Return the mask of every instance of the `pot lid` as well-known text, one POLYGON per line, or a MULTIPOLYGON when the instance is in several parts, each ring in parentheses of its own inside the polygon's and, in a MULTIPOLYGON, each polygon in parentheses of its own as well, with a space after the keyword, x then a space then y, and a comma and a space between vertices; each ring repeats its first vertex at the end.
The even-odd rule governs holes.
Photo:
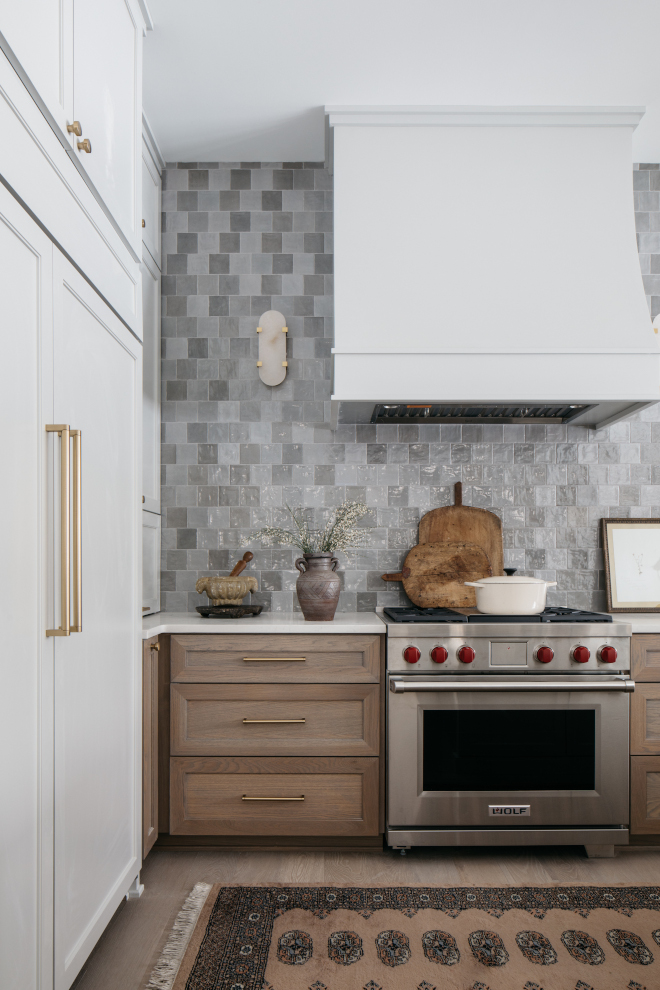
POLYGON ((503 575, 484 578, 482 578, 475 582, 476 585, 490 585, 494 584, 503 585, 512 585, 547 584, 545 580, 529 576, 520 575, 514 576, 508 576, 503 575))

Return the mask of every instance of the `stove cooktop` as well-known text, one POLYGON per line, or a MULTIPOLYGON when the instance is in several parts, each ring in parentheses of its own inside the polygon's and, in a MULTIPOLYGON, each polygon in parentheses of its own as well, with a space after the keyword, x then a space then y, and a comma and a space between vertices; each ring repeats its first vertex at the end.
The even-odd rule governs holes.
POLYGON ((614 620, 610 614, 591 612, 559 606, 548 606, 543 613, 532 615, 495 615, 480 613, 467 614, 447 608, 422 608, 412 605, 399 607, 385 607, 382 613, 395 623, 560 623, 564 622, 577 623, 610 623, 614 620))

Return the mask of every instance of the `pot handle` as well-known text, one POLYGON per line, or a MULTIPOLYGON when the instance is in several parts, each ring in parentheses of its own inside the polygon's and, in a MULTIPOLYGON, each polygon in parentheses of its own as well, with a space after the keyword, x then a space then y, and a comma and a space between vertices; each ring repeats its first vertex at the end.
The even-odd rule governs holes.
POLYGON ((295 566, 301 574, 305 573, 307 569, 307 561, 303 557, 296 559, 295 566))
POLYGON ((549 581, 551 582, 546 582, 546 586, 548 587, 552 587, 557 585, 557 582, 555 581, 549 581))
POLYGON ((481 582, 464 582, 462 583, 466 586, 477 587, 482 587, 484 586, 479 583, 481 582))
POLYGON ((331 561, 331 569, 335 572, 339 563, 339 559, 333 557, 331 561))

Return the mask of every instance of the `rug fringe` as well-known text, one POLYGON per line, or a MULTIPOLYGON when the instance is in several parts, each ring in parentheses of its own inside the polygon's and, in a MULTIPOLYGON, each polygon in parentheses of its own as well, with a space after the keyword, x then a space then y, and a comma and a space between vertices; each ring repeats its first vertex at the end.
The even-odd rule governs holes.
POLYGON ((176 918, 166 943, 146 985, 145 990, 171 990, 175 980, 187 947, 202 909, 212 888, 211 884, 200 882, 195 885, 185 901, 176 918))

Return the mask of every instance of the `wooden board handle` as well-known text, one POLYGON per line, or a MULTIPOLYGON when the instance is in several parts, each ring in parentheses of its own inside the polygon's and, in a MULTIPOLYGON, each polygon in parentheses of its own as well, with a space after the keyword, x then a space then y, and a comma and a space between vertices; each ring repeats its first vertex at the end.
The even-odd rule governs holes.
POLYGON ((234 577, 238 576, 246 567, 249 562, 253 559, 253 552, 247 551, 244 555, 242 559, 235 565, 229 576, 234 577))
POLYGON ((455 482, 454 490, 454 494, 455 500, 454 504, 457 506, 462 506, 463 502, 462 487, 462 482, 455 482))
POLYGON ((380 575, 383 581, 401 581, 408 578, 410 575, 410 568, 404 567, 402 571, 397 573, 388 573, 380 575))

